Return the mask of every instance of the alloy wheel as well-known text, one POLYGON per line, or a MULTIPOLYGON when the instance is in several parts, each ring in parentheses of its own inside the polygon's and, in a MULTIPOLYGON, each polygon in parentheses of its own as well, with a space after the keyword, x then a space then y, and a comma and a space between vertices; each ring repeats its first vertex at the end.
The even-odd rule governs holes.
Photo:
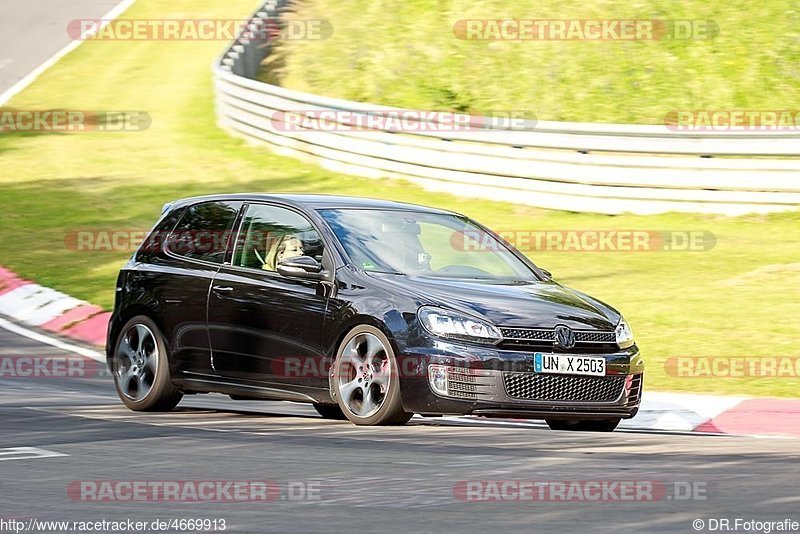
POLYGON ((144 399, 150 392, 155 384, 158 365, 159 351, 155 336, 150 328, 143 324, 132 324, 122 337, 117 352, 117 365, 115 376, 119 389, 128 399, 138 402, 144 399))
POLYGON ((360 417, 368 417, 376 413, 381 407, 386 398, 391 380, 391 361, 383 344, 376 336, 370 333, 360 333, 352 338, 345 347, 341 357, 342 361, 338 369, 338 392, 348 410, 360 417))

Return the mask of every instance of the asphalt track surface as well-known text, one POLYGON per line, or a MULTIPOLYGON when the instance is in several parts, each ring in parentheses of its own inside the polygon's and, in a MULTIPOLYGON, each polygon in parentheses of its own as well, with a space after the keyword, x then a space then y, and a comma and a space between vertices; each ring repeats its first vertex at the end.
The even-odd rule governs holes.
MULTIPOLYGON (((8 448, 32 447, 64 456, 0 460, 0 518, 83 521, 193 518, 226 519, 227 532, 476 532, 480 531, 595 532, 693 532, 694 519, 731 518, 771 520, 800 519, 797 474, 800 440, 627 431, 604 434, 556 432, 539 425, 462 418, 414 419, 404 427, 357 427, 347 422, 322 420, 308 405, 274 402, 235 402, 218 395, 189 396, 171 413, 146 414, 127 411, 118 400, 108 375, 86 378, 8 377, 0 379, 0 459, 8 448), (67 494, 74 481, 176 481, 265 480, 279 490, 268 501, 234 502, 153 502, 149 500, 98 502, 67 494), (522 481, 643 481, 655 484, 652 500, 624 500, 542 501, 512 497, 501 501, 465 501, 464 481, 522 481), (679 488, 696 488, 695 498, 683 500, 679 488)), ((0 330, 0 358, 68 356, 67 352, 0 330)), ((480 493, 469 494, 471 499, 489 495, 488 485, 480 493)))
POLYGON ((90 19, 104 17, 120 0, 0 0, 0 94, 5 91, 70 43, 67 26, 70 21, 78 19, 90 19))

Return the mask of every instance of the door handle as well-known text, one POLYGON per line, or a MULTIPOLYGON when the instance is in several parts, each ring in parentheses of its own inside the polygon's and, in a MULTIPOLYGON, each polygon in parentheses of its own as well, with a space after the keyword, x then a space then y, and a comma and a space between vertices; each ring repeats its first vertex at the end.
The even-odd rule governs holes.
POLYGON ((228 292, 233 291, 234 287, 224 286, 214 286, 213 285, 212 290, 216 292, 228 292))

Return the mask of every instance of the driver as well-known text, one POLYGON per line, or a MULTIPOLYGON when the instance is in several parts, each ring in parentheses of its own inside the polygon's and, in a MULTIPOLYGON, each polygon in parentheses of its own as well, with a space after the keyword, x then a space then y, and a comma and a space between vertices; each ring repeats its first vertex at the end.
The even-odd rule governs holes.
POLYGON ((285 259, 305 255, 303 243, 297 235, 287 234, 283 238, 274 241, 262 266, 263 270, 275 271, 278 263, 285 259))
POLYGON ((287 236, 282 241, 277 250, 276 259, 276 264, 284 259, 296 257, 304 255, 304 247, 302 241, 296 236, 287 236))

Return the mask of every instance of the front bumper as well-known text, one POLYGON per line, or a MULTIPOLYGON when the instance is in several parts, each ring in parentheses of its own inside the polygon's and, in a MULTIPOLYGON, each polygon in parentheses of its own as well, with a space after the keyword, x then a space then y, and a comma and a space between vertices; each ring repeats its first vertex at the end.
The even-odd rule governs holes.
POLYGON ((532 372, 534 352, 503 350, 491 347, 436 341, 432 341, 430 347, 406 349, 400 362, 402 398, 405 410, 425 415, 466 414, 497 417, 557 419, 601 419, 634 417, 638 411, 643 383, 643 363, 636 345, 608 354, 586 354, 593 357, 606 358, 606 377, 540 374, 532 372), (441 395, 433 391, 428 381, 428 367, 435 364, 448 367, 448 395, 441 395))

